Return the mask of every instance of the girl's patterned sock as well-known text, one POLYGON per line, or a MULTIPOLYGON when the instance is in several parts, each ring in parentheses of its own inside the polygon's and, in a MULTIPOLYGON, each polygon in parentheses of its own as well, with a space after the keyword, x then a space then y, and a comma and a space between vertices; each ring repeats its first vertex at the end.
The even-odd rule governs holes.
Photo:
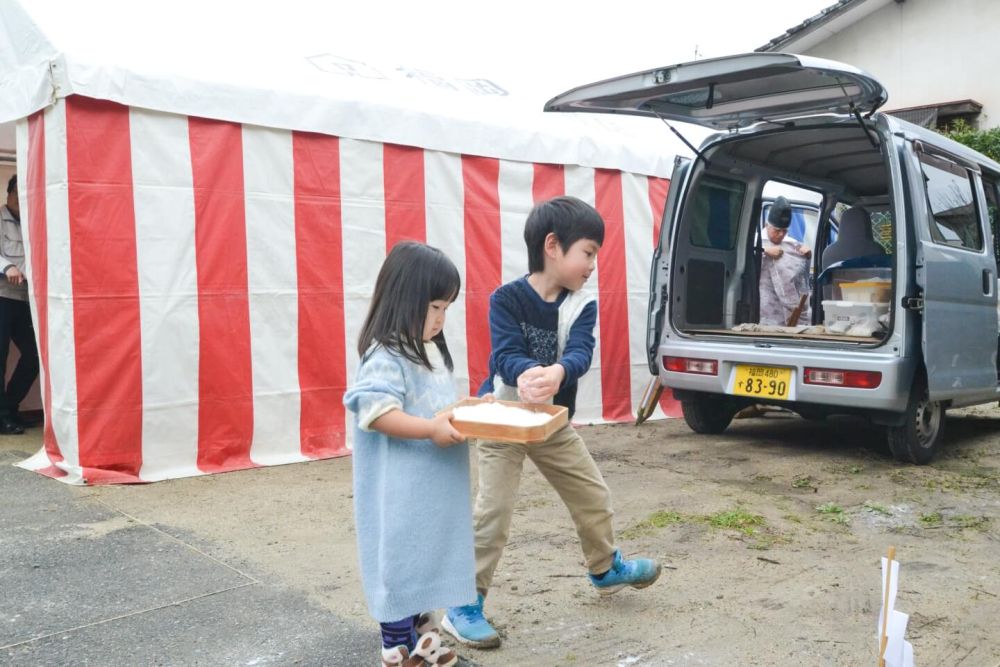
POLYGON ((412 652, 416 644, 415 623, 415 617, 408 617, 398 621, 386 623, 380 623, 382 642, 383 648, 393 648, 399 646, 405 646, 412 652))
POLYGON ((419 633, 417 632, 417 628, 420 622, 421 614, 416 615, 412 616, 413 630, 412 637, 413 645, 416 646, 416 643, 419 637, 419 633))

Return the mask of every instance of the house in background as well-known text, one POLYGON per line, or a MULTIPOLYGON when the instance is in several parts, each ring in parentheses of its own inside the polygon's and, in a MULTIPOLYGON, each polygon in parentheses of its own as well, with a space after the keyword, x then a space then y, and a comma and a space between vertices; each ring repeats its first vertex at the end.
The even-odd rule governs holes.
POLYGON ((961 118, 974 127, 985 129, 1000 126, 1000 80, 996 73, 996 65, 1000 60, 1000 2, 992 0, 840 0, 818 14, 789 29, 756 51, 795 53, 844 62, 863 69, 878 79, 890 93, 885 112, 926 127, 942 128, 961 118))

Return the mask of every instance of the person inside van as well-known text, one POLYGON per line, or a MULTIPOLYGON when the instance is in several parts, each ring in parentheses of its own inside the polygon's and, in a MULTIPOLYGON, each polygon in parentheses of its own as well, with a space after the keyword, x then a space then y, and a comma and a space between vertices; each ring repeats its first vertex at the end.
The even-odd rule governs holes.
POLYGON ((762 254, 759 286, 760 300, 760 324, 783 326, 791 326, 810 323, 808 298, 809 290, 809 260, 811 256, 810 248, 787 236, 792 217, 792 209, 786 198, 778 196, 770 207, 762 241, 762 254))

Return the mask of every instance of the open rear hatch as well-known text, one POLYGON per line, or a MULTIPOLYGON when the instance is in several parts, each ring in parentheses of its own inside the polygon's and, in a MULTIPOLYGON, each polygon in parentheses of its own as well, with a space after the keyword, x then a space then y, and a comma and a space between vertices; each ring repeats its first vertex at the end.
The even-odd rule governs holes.
POLYGON ((648 344, 650 368, 657 367, 655 356, 668 303, 674 326, 688 335, 720 335, 750 339, 765 337, 874 345, 880 342, 876 337, 836 335, 821 326, 807 326, 785 331, 750 326, 755 320, 741 314, 747 301, 734 299, 732 284, 753 282, 756 291, 757 275, 741 257, 754 250, 745 230, 759 225, 759 204, 753 205, 757 180, 745 171, 748 165, 759 165, 763 172, 791 174, 816 190, 852 192, 856 197, 887 194, 883 187, 867 193, 868 183, 880 182, 888 188, 883 154, 860 115, 871 114, 886 102, 887 94, 880 82, 857 68, 837 62, 791 54, 755 53, 698 61, 649 70, 581 86, 550 99, 545 111, 629 114, 697 124, 714 130, 731 132, 762 123, 762 132, 745 130, 724 143, 706 143, 713 165, 706 161, 702 169, 692 168, 685 185, 675 181, 670 193, 678 198, 668 209, 662 228, 676 235, 674 250, 667 252, 668 234, 662 237, 651 268, 648 344), (793 119, 830 114, 830 129, 811 123, 788 123, 793 119), (687 223, 696 217, 703 228, 694 229, 687 223), (861 127, 842 122, 853 115, 861 127), (772 132, 775 123, 790 131, 772 132))
POLYGON ((650 116, 697 124, 717 130, 731 130, 761 122, 825 113, 840 114, 857 112, 871 114, 886 102, 887 93, 879 82, 859 69, 834 61, 790 54, 772 53, 755 53, 696 61, 649 70, 577 87, 553 98, 544 107, 546 111, 608 113, 650 116))

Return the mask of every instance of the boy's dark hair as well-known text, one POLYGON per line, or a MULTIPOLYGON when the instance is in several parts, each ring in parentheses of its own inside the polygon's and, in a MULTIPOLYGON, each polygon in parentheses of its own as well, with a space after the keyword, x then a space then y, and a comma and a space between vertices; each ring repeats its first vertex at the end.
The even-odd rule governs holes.
MULTIPOLYGON (((460 274, 451 260, 438 249, 418 242, 405 241, 396 244, 389 253, 378 274, 369 310, 358 340, 359 355, 363 358, 374 343, 399 354, 410 361, 433 370, 423 343, 423 329, 430 302, 437 300, 455 301, 461 286, 460 274)), ((433 339, 440 351, 449 371, 454 369, 442 330, 433 339)))
POLYGON ((544 270, 544 250, 545 240, 549 233, 553 233, 557 239, 563 252, 567 252, 574 243, 582 239, 592 240, 603 246, 604 238, 604 222, 597 210, 588 204, 577 198, 569 196, 561 196, 537 204, 530 212, 525 223, 524 236, 528 254, 529 272, 536 273, 544 270))
POLYGON ((17 174, 14 174, 9 180, 7 186, 7 194, 11 194, 12 192, 16 191, 17 187, 17 174))

